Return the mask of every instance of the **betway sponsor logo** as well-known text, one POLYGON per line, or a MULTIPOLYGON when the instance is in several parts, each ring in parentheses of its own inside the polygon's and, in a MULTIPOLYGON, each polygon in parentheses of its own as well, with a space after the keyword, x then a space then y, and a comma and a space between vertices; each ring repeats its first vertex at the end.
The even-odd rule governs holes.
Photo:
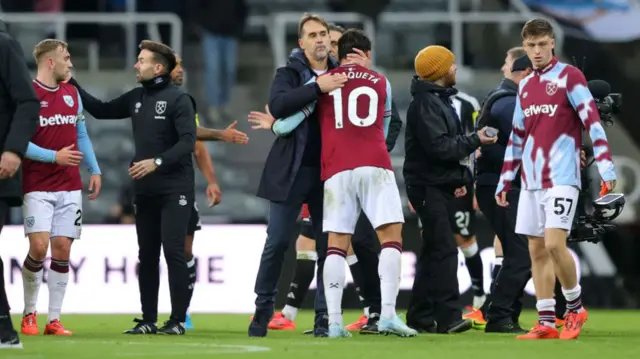
POLYGON ((56 115, 49 117, 40 116, 40 127, 59 125, 76 124, 77 119, 77 115, 64 115, 56 114, 56 115))
POLYGON ((525 108, 524 113, 525 117, 529 117, 533 115, 537 115, 541 114, 548 115, 552 118, 554 116, 557 110, 558 106, 557 104, 551 105, 545 104, 543 105, 530 105, 526 110, 525 108))

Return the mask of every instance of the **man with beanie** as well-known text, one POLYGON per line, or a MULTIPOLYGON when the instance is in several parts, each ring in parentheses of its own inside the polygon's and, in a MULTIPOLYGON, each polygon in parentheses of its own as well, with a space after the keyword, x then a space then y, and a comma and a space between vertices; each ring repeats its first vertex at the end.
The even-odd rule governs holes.
POLYGON ((466 135, 450 98, 458 92, 454 89, 456 69, 454 53, 442 46, 429 46, 419 52, 415 59, 416 75, 411 84, 412 101, 408 109, 405 142, 405 159, 403 172, 408 198, 424 226, 422 231, 423 247, 417 263, 414 283, 406 322, 415 329, 425 332, 456 333, 468 330, 472 325, 471 320, 463 320, 459 298, 457 249, 450 221, 449 211, 454 197, 463 197, 466 193, 466 185, 472 182, 472 176, 468 169, 469 157, 481 144, 494 143, 497 139, 486 136, 484 127, 475 134, 466 135))
MULTIPOLYGON (((0 81, 2 85, 0 89, 0 143, 3 152, 0 157, 0 232, 4 224, 11 206, 21 206, 23 198, 20 176, 18 172, 29 141, 35 132, 38 122, 40 107, 25 60, 21 47, 7 32, 5 24, 0 20, 0 81)), ((19 337, 12 324, 10 314, 10 309, 5 289, 4 272, 4 265, 0 256, 0 349, 22 347, 19 337)))

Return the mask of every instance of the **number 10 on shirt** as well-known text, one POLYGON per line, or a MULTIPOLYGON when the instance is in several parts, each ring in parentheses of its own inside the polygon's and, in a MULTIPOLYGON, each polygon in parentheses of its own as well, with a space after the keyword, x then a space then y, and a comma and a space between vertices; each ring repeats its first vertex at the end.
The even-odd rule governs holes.
POLYGON ((335 125, 338 130, 344 127, 343 119, 343 107, 344 105, 343 92, 347 92, 346 100, 347 102, 347 119, 354 125, 358 127, 367 127, 373 125, 376 121, 378 117, 378 113, 379 97, 377 93, 373 88, 366 86, 363 86, 352 89, 347 89, 347 91, 343 91, 343 88, 337 89, 330 92, 329 95, 333 98, 335 121, 335 125), (361 117, 358 114, 358 108, 359 100, 362 101, 361 96, 366 96, 369 100, 369 104, 366 117, 361 117))

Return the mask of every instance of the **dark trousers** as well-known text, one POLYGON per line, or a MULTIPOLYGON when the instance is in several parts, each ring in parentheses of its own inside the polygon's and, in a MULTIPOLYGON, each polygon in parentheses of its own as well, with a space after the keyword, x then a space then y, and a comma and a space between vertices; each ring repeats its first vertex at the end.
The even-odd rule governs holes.
POLYGON ((160 251, 162 246, 168 270, 170 295, 172 308, 170 319, 180 322, 185 322, 189 293, 189 277, 186 260, 184 253, 186 234, 194 199, 194 192, 149 196, 136 196, 135 204, 136 227, 139 249, 139 286, 143 320, 147 322, 157 322, 160 275, 159 269, 160 251))
POLYGON ((509 206, 505 208, 497 205, 495 198, 496 186, 476 186, 476 197, 480 209, 489 222, 492 228, 501 241, 503 252, 503 262, 502 267, 496 278, 491 294, 485 305, 485 315, 488 322, 499 324, 518 323, 522 305, 521 300, 526 284, 531 277, 531 263, 528 246, 528 239, 524 236, 515 233, 515 227, 520 190, 516 189, 509 191, 507 195, 509 206))
POLYGON ((364 299, 364 306, 369 308, 369 312, 380 314, 381 308, 381 304, 380 281, 378 273, 378 268, 380 248, 378 238, 374 228, 363 211, 358 220, 354 234, 352 238, 352 246, 359 263, 361 274, 360 293, 364 299))
MULTIPOLYGON (((8 330, 12 330, 11 320, 10 315, 10 308, 7 297, 6 292, 4 274, 4 264, 0 256, 0 331, 8 330)), ((8 214, 10 208, 7 202, 0 200, 0 232, 1 232, 8 214)))
POLYGON ((323 185, 320 179, 320 169, 311 167, 301 167, 295 177, 287 199, 282 202, 270 202, 267 232, 267 237, 262 255, 254 289, 257 296, 255 303, 258 311, 273 312, 275 297, 277 293, 277 283, 281 275, 285 254, 297 229, 297 221, 303 203, 307 203, 312 219, 316 218, 321 220, 312 220, 316 245, 316 251, 318 255, 316 279, 317 285, 315 308, 317 315, 327 313, 322 276, 328 241, 326 234, 322 233, 323 203, 323 185))
POLYGON ((458 252, 450 221, 449 210, 453 203, 454 188, 449 189, 432 186, 421 186, 407 185, 407 196, 423 224, 422 236, 423 246, 416 265, 415 276, 407 317, 407 323, 411 326, 422 328, 432 327, 436 322, 438 332, 444 332, 461 319, 461 307, 459 301, 459 288, 457 275, 458 263, 458 252))

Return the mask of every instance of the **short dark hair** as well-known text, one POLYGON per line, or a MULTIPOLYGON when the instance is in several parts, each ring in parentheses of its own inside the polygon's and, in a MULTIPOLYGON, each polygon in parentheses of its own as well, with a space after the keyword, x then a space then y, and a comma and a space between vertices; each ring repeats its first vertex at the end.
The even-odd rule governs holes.
POLYGON ((328 24, 329 28, 329 31, 336 31, 342 34, 346 31, 345 28, 334 23, 330 23, 328 24))
POLYGON ((371 41, 368 37, 362 30, 354 29, 350 29, 345 31, 342 36, 338 42, 338 54, 339 60, 346 58, 348 54, 353 53, 353 48, 358 49, 366 53, 366 52, 371 51, 372 46, 371 41))
POLYGON ((536 18, 526 22, 522 29, 521 34, 522 39, 524 40, 530 37, 536 37, 549 36, 553 39, 555 37, 552 25, 548 20, 540 18, 536 18))
POLYGON ((302 38, 304 34, 303 29, 304 25, 309 21, 313 21, 317 22, 321 24, 326 28, 327 32, 329 31, 329 26, 325 20, 319 15, 310 13, 304 13, 299 22, 298 29, 298 34, 299 38, 302 38))
POLYGON ((155 61, 160 64, 163 65, 167 73, 171 73, 176 66, 177 62, 174 50, 165 44, 149 40, 143 40, 138 47, 142 50, 147 50, 153 53, 154 62, 155 61))

